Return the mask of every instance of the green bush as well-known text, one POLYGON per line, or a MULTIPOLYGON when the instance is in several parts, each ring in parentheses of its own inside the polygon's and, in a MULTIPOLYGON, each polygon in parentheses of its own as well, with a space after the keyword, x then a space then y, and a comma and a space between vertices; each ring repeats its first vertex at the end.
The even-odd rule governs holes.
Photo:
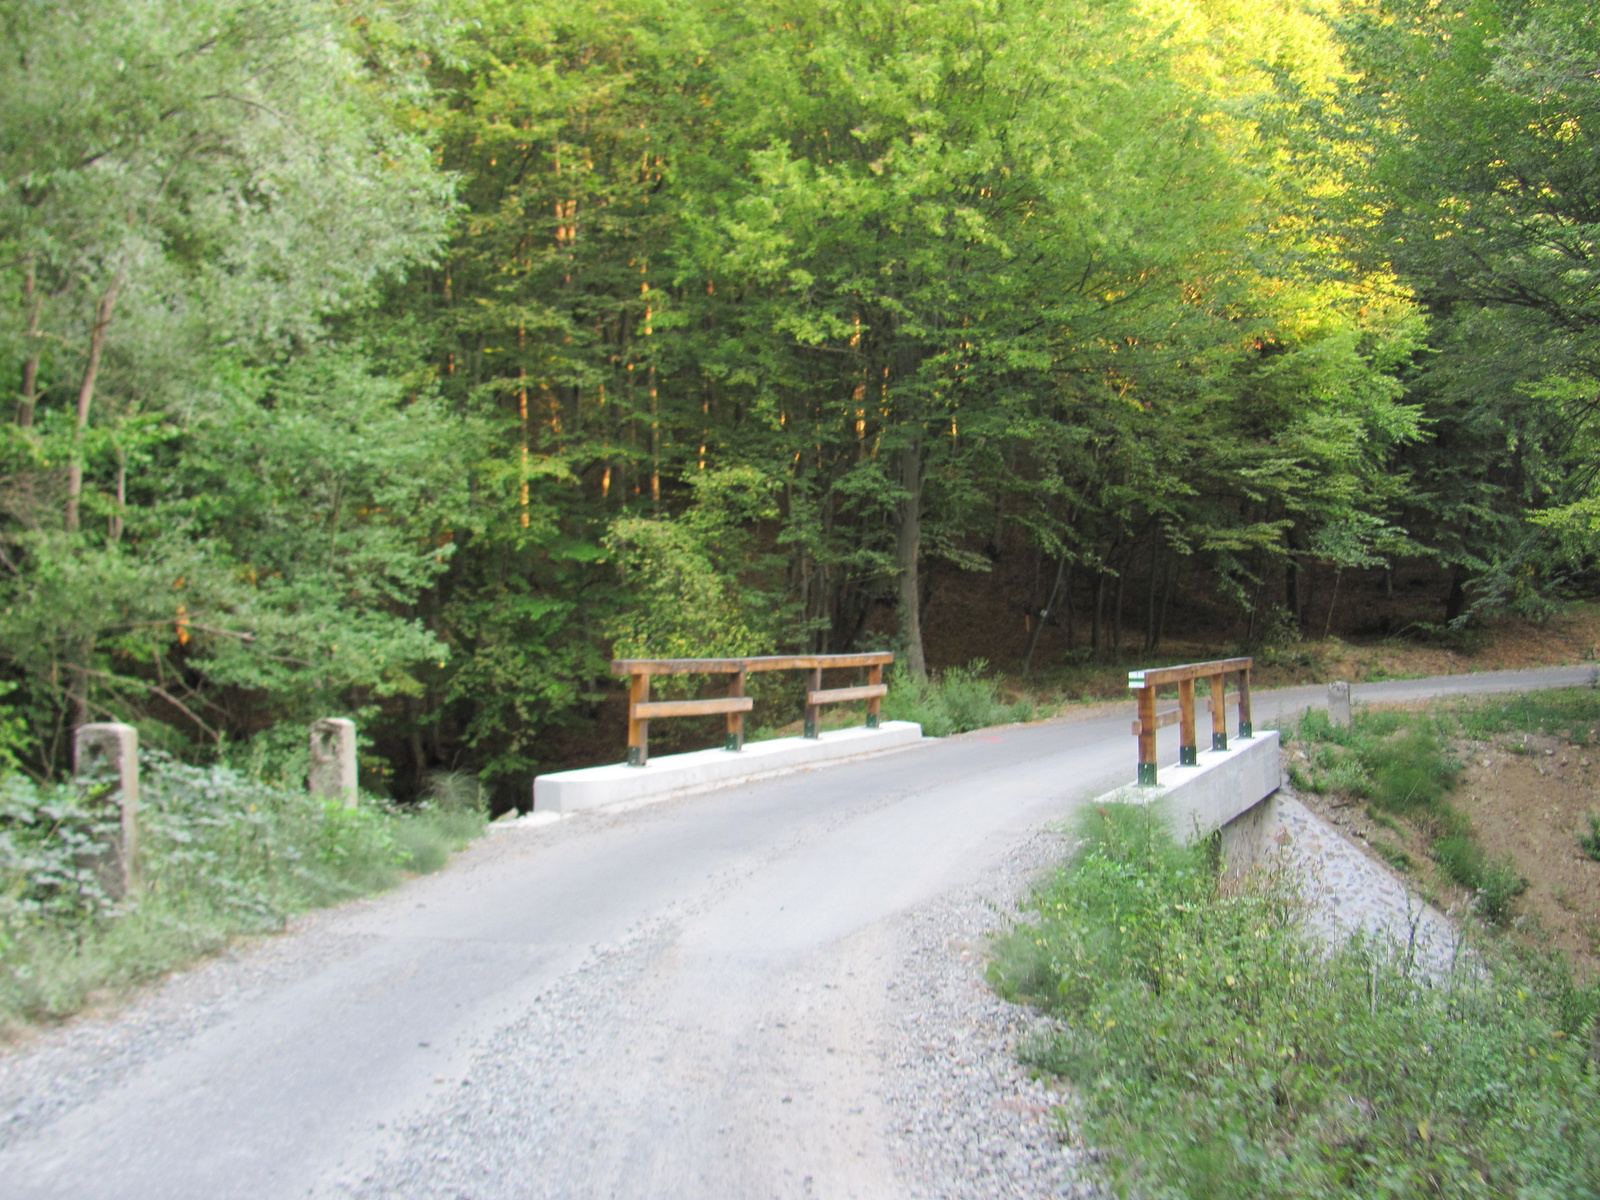
POLYGON ((998 682, 986 677, 988 662, 977 658, 965 667, 953 667, 922 680, 900 673, 895 673, 881 709, 884 719, 919 722, 925 736, 940 737, 987 727, 1032 719, 1035 710, 1028 700, 1009 705, 1000 700, 998 682))
POLYGON ((303 789, 272 786, 226 766, 193 767, 154 751, 142 756, 141 826, 144 885, 139 897, 120 900, 116 813, 95 802, 95 788, 39 785, 15 773, 0 780, 0 1023, 61 1017, 80 1007, 91 992, 150 979, 218 948, 238 934, 276 929, 294 913, 389 886, 409 871, 430 872, 485 826, 477 798, 437 800, 403 811, 365 799, 353 807, 312 797, 303 789))
POLYGON ((1101 1150, 1120 1194, 1171 1200, 1395 1196, 1540 1197, 1594 1195, 1600 1188, 1600 1090, 1586 1058, 1595 994, 1489 961, 1438 980, 1420 979, 1399 949, 1359 940, 1330 948, 1301 926, 1298 898, 1285 878, 1259 873, 1223 887, 1208 846, 1175 847, 1152 813, 1107 805, 1090 816, 1079 855, 1039 890, 1030 903, 1038 923, 1020 925, 997 944, 992 976, 1003 995, 1038 1005, 1060 1019, 1060 1029, 1025 1050, 1029 1063, 1077 1082, 1088 1140, 1101 1150))
POLYGON ((1580 847, 1589 858, 1596 861, 1600 861, 1600 813, 1590 812, 1587 816, 1589 828, 1588 832, 1580 835, 1578 840, 1580 847))

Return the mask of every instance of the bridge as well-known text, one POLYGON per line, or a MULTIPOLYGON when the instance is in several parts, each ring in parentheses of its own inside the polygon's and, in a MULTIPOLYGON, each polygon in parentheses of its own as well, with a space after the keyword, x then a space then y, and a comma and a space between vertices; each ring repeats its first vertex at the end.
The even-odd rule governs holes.
MULTIPOLYGON (((890 1099, 905 1064, 893 1049, 900 980, 933 953, 944 973, 978 971, 982 947, 928 940, 919 916, 961 891, 1011 902, 994 881, 1016 865, 1018 848, 1135 774, 1128 703, 1062 719, 916 743, 878 755, 620 811, 603 809, 498 828, 445 870, 382 896, 302 919, 290 934, 245 947, 173 980, 116 1018, 85 1018, 0 1057, 0 1190, 8 1199, 165 1200, 326 1196, 620 1197, 893 1196, 908 1194, 890 1099)), ((1356 687, 1356 698, 1373 702, 1586 684, 1592 667, 1380 683, 1356 687)), ((1255 730, 1327 697, 1320 687, 1254 693, 1255 730)), ((1176 765, 1181 720, 1156 729, 1159 763, 1176 765)))

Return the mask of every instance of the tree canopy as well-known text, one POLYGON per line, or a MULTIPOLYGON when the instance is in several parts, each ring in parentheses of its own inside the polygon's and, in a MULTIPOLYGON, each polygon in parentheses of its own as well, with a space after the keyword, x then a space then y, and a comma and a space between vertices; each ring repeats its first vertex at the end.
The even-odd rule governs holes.
POLYGON ((374 736, 371 783, 408 796, 431 770, 469 768, 513 798, 552 756, 549 739, 600 710, 610 656, 895 647, 912 675, 927 671, 930 587, 1031 555, 1024 666, 1038 666, 1046 622, 1081 623, 1090 655, 1109 654, 1139 611, 1153 651, 1181 582, 1202 580, 1240 643, 1312 630, 1311 579, 1417 561, 1454 573, 1444 618, 1468 620, 1509 604, 1532 612, 1586 577, 1600 520, 1593 450, 1600 340, 1593 269, 1600 34, 1587 7, 1564 0, 1486 0, 1458 13, 1415 1, 981 0, 547 3, 543 0, 248 4, 238 0, 11 5, 0 18, 0 334, 14 418, 0 443, 0 640, 18 760, 40 776, 63 771, 73 724, 117 717, 178 755, 274 764, 312 716, 353 713, 374 736))

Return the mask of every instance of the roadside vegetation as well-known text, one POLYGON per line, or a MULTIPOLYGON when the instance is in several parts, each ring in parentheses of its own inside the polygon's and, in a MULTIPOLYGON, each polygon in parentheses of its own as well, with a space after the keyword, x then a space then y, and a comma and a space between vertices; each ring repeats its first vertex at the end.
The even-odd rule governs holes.
POLYGON ((226 766, 194 767, 159 752, 145 752, 141 799, 143 886, 137 897, 122 896, 116 807, 95 802, 103 790, 80 782, 40 785, 15 771, 0 778, 0 1032, 69 1015, 95 999, 160 976, 224 947, 234 936, 278 930, 295 913, 392 886, 410 872, 431 872, 485 827, 485 817, 476 781, 436 776, 428 800, 404 810, 365 796, 353 807, 312 797, 303 788, 275 785, 226 766))
MULTIPOLYGON (((1466 890, 1478 915, 1502 927, 1517 917, 1516 900, 1529 888, 1529 879, 1505 849, 1488 845, 1468 814, 1450 800, 1467 768, 1462 755, 1491 744, 1512 757, 1555 758, 1555 745, 1580 750, 1600 745, 1600 689, 1576 688, 1432 705, 1421 712, 1357 708, 1350 728, 1334 728, 1323 710, 1310 711, 1286 731, 1290 780, 1303 796, 1320 797, 1338 807, 1359 808, 1373 827, 1364 834, 1371 847, 1393 867, 1408 873, 1429 898, 1439 899, 1440 888, 1454 885, 1466 890)), ((1590 845, 1600 846, 1600 814, 1590 813, 1585 827, 1570 832, 1562 857, 1596 856, 1590 845)), ((1549 790, 1564 788, 1552 778, 1549 790)))
MULTIPOLYGON (((1120 1194, 1154 1198, 1304 1198, 1336 1196, 1566 1197, 1600 1192, 1600 1077, 1595 1066, 1597 991, 1576 986, 1559 961, 1502 956, 1493 944, 1474 945, 1445 979, 1426 979, 1398 947, 1359 939, 1329 947, 1297 921, 1301 903, 1290 878, 1265 871, 1226 885, 1218 877, 1213 844, 1178 847, 1144 809, 1105 805, 1089 815, 1077 857, 1035 892, 1031 916, 998 944, 991 976, 1003 995, 1058 1017, 1057 1031, 1025 1049, 1028 1062, 1077 1084, 1087 1140, 1099 1149, 1120 1194)), ((1423 788, 1394 756, 1367 766, 1378 792, 1416 805, 1423 788)), ((1385 734, 1422 740, 1427 732, 1385 734)))

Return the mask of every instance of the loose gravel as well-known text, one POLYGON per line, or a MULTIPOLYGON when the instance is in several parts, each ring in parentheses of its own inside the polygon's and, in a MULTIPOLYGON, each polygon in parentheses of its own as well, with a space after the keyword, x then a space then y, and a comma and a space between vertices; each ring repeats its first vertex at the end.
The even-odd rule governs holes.
POLYGON ((1092 1154, 1076 1132, 1076 1098, 1060 1084, 1037 1079, 1018 1060, 1018 1045, 1051 1032, 1052 1021, 1032 1011, 1000 1000, 984 980, 989 938, 1011 926, 1017 906, 1038 879, 1071 853, 1073 840, 1054 832, 1040 832, 1021 845, 983 887, 951 894, 909 916, 905 931, 906 954, 899 978, 892 984, 895 1016, 887 1041, 892 1067, 886 1099, 893 1118, 899 1162, 908 1197, 960 1200, 988 1200, 1000 1197, 1097 1197, 1110 1194, 1096 1184, 1092 1154))

